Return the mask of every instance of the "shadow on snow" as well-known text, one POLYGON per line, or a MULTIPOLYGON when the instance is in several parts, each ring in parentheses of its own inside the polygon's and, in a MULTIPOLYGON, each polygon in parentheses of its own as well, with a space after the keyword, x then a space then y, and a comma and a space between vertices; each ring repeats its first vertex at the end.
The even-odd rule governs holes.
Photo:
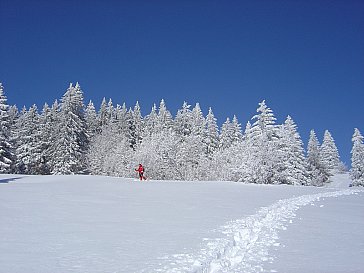
POLYGON ((0 184, 7 184, 7 183, 23 178, 21 177, 12 177, 10 178, 6 178, 0 179, 0 184))

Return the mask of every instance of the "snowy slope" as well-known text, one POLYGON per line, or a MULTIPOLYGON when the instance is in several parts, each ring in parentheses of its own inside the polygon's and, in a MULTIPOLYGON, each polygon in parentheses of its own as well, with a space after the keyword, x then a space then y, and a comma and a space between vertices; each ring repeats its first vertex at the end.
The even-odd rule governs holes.
POLYGON ((364 220, 361 213, 364 203, 364 194, 360 189, 348 188, 348 176, 337 176, 331 186, 323 188, 282 186, 245 185, 240 183, 220 182, 164 182, 156 181, 140 182, 130 179, 89 176, 24 176, 0 175, 0 272, 55 272, 249 272, 345 272, 361 272, 351 270, 364 269, 362 260, 364 236, 361 232, 346 233, 340 242, 341 251, 331 247, 330 238, 344 234, 345 227, 358 231, 364 226, 364 220), (343 257, 325 271, 320 271, 318 263, 308 263, 316 257, 325 257, 329 252, 343 257), (297 259, 297 252, 303 261, 298 269, 294 269, 292 259, 297 259), (322 247, 310 248, 315 242, 322 247), (345 213, 345 217, 340 217, 339 212, 345 213))
POLYGON ((341 188, 345 188, 349 187, 352 182, 352 181, 349 176, 349 173, 340 173, 336 174, 330 178, 330 183, 326 185, 328 186, 326 187, 341 188))

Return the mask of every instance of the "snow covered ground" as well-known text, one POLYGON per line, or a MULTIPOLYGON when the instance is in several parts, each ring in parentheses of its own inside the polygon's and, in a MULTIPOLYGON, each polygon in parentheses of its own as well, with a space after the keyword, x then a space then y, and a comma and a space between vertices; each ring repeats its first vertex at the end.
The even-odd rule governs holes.
POLYGON ((170 182, 153 181, 141 182, 131 179, 90 176, 32 176, 0 175, 0 272, 14 273, 115 272, 259 272, 364 272, 364 232, 364 193, 362 188, 348 188, 350 181, 347 174, 334 176, 332 184, 324 188, 262 185, 247 185, 229 182, 170 182))

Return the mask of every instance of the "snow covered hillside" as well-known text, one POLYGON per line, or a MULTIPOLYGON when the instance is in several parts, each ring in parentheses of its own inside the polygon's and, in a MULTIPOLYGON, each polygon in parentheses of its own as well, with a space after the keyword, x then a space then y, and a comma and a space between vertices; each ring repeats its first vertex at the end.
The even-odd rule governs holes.
POLYGON ((228 182, 195 182, 153 181, 141 182, 131 179, 93 176, 34 176, 0 175, 0 272, 14 273, 115 272, 277 272, 364 272, 364 235, 362 231, 364 224, 364 193, 362 188, 348 188, 350 181, 347 174, 335 176, 329 186, 321 188, 277 185, 250 185, 228 182))

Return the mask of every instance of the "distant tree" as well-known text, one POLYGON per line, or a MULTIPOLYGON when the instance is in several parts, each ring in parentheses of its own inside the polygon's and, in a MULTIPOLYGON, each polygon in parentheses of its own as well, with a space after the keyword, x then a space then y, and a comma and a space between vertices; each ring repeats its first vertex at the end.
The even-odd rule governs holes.
POLYGON ((276 119, 271 109, 266 106, 264 99, 259 105, 257 110, 258 114, 253 116, 252 120, 255 120, 252 126, 249 130, 249 136, 244 136, 249 138, 249 144, 245 146, 245 157, 240 164, 239 169, 234 171, 240 173, 240 181, 262 184, 268 184, 279 183, 279 181, 274 181, 277 169, 278 152, 277 154, 278 139, 277 128, 275 124, 276 119))
POLYGON ((299 134, 297 131, 297 126, 294 122, 290 116, 288 116, 284 123, 280 128, 278 132, 279 136, 278 143, 278 152, 277 154, 279 159, 277 163, 278 171, 276 174, 276 179, 281 183, 285 184, 298 185, 306 185, 308 182, 308 178, 306 162, 304 152, 303 143, 299 134))
POLYGON ((31 172, 34 171, 36 156, 35 146, 36 138, 39 138, 39 135, 36 136, 36 128, 38 120, 37 114, 37 110, 35 104, 27 111, 25 107, 24 107, 18 120, 18 122, 15 127, 16 127, 17 142, 16 153, 17 160, 16 164, 17 168, 21 173, 30 174, 36 174, 31 172))
POLYGON ((241 126, 238 121, 235 115, 234 116, 232 121, 232 123, 228 117, 225 122, 222 124, 219 137, 219 147, 223 149, 230 147, 234 143, 241 141, 243 136, 241 130, 241 126))
POLYGON ((147 177, 150 179, 175 180, 179 179, 181 176, 180 170, 177 166, 176 156, 178 139, 175 132, 171 129, 165 129, 159 132, 154 132, 153 134, 146 136, 136 150, 134 155, 133 166, 137 166, 138 163, 142 163, 145 168, 147 177))
POLYGON ((104 97, 102 100, 98 114, 99 125, 101 129, 104 126, 109 124, 110 118, 108 110, 108 106, 106 102, 106 98, 104 97))
POLYGON ((59 134, 61 127, 61 106, 57 99, 55 100, 51 107, 49 112, 46 112, 46 116, 44 121, 48 130, 43 131, 47 136, 44 137, 48 139, 49 147, 44 151, 45 153, 46 163, 48 164, 49 170, 52 174, 55 167, 56 163, 57 165, 58 159, 54 156, 58 148, 59 134))
POLYGON ((164 100, 162 99, 160 103, 158 112, 157 121, 157 127, 156 125, 157 131, 160 131, 165 129, 169 129, 173 128, 173 118, 170 112, 167 108, 164 100))
POLYGON ((231 146, 224 150, 222 152, 220 155, 226 163, 227 169, 220 171, 223 176, 221 179, 226 180, 226 177, 228 180, 244 182, 248 183, 255 180, 256 175, 255 172, 255 164, 257 164, 255 155, 255 151, 257 148, 255 143, 256 139, 253 135, 252 127, 250 122, 248 121, 243 135, 240 142, 232 142, 231 146))
POLYGON ((351 157, 352 164, 351 165, 350 175, 353 181, 353 185, 356 186, 364 186, 364 148, 363 139, 364 139, 359 130, 359 129, 355 128, 354 133, 352 138, 353 146, 351 152, 352 156, 351 157))
POLYGON ((211 108, 209 108, 209 111, 207 116, 206 117, 206 134, 205 132, 206 137, 203 140, 207 149, 206 153, 207 157, 211 159, 212 155, 218 150, 219 144, 219 138, 217 120, 215 117, 211 108))
POLYGON ((66 92, 61 99, 58 130, 59 128, 59 133, 58 137, 55 141, 53 158, 54 156, 54 164, 52 172, 55 174, 74 174, 86 172, 86 160, 85 156, 88 145, 88 138, 85 120, 84 117, 83 93, 78 83, 74 86, 70 85, 66 92))
POLYGON ((240 142, 242 138, 241 124, 238 121, 237 117, 234 114, 232 121, 232 134, 233 142, 240 142))
POLYGON ((132 159, 133 151, 125 134, 119 134, 117 127, 111 124, 104 127, 103 131, 99 134, 96 134, 91 140, 87 156, 88 164, 91 174, 98 175, 118 176, 129 177, 133 176, 132 165, 132 159))
POLYGON ((90 101, 86 108, 85 113, 85 119, 87 130, 87 132, 90 138, 94 137, 93 136, 101 131, 100 125, 98 119, 97 113, 93 103, 90 99, 90 101))
POLYGON ((225 149, 231 146, 232 142, 233 142, 232 137, 231 123, 229 118, 227 118, 225 122, 222 125, 220 130, 219 141, 219 146, 221 149, 225 149))
POLYGON ((231 146, 224 149, 219 149, 213 156, 212 161, 209 165, 209 171, 207 172, 209 180, 235 181, 247 181, 243 179, 243 175, 247 174, 247 170, 243 169, 247 166, 247 162, 244 160, 247 158, 247 154, 245 151, 245 147, 244 143, 240 142, 234 142, 231 146))
POLYGON ((150 114, 147 115, 144 119, 144 130, 145 136, 149 136, 157 132, 158 129, 157 128, 158 118, 156 105, 154 104, 151 110, 150 114))
POLYGON ((189 106, 185 101, 182 107, 179 111, 178 109, 174 124, 175 126, 176 136, 179 140, 177 144, 177 151, 176 155, 177 167, 181 176, 177 179, 186 180, 197 180, 205 175, 200 172, 200 165, 202 158, 206 156, 206 149, 203 142, 205 131, 205 120, 199 105, 198 103, 191 111, 189 106))
POLYGON ((110 98, 108 103, 106 113, 107 111, 107 119, 109 123, 111 122, 113 123, 115 119, 115 110, 113 104, 112 99, 110 98))
POLYGON ((0 82, 0 173, 8 173, 11 171, 14 160, 13 146, 10 139, 11 135, 11 120, 9 116, 9 106, 7 103, 7 98, 4 93, 4 89, 2 84, 0 82))
POLYGON ((45 175, 46 174, 50 174, 50 171, 52 159, 52 143, 54 143, 57 136, 58 131, 55 130, 56 126, 52 115, 52 110, 46 102, 43 107, 42 111, 39 117, 40 144, 40 150, 41 150, 37 173, 45 175))
POLYGON ((143 162, 143 167, 145 165, 147 177, 154 179, 180 179, 180 174, 177 165, 176 158, 177 148, 177 144, 180 139, 173 129, 173 119, 170 113, 167 109, 164 100, 161 100, 158 112, 155 104, 152 108, 151 113, 144 118, 145 133, 142 141, 135 151, 133 165, 143 162))
POLYGON ((328 168, 327 168, 322 159, 320 151, 320 145, 318 139, 314 130, 311 130, 307 150, 307 159, 308 169, 310 176, 310 180, 309 184, 315 186, 321 186, 328 182, 328 179, 330 175, 328 168))
POLYGON ((125 136, 127 136, 129 133, 129 119, 131 119, 131 114, 130 116, 127 109, 125 104, 124 102, 122 106, 118 105, 117 106, 115 110, 116 119, 115 124, 117 130, 115 131, 119 134, 123 134, 125 136))
POLYGON ((137 146, 142 142, 144 131, 143 133, 144 124, 139 103, 137 100, 135 107, 134 105, 134 109, 129 111, 129 126, 128 135, 130 146, 133 150, 136 150, 137 146))
POLYGON ((339 168, 340 164, 340 162, 339 153, 334 140, 331 134, 328 130, 325 130, 323 141, 323 142, 320 148, 321 157, 325 165, 330 172, 337 172, 339 168))
POLYGON ((125 136, 126 135, 129 127, 128 126, 129 123, 128 122, 129 115, 128 114, 128 110, 126 107, 125 103, 123 103, 123 105, 118 107, 117 109, 117 113, 118 125, 119 132, 123 132, 125 136))
POLYGON ((36 105, 34 105, 28 110, 30 111, 23 110, 22 114, 18 120, 17 129, 17 147, 16 151, 17 159, 17 168, 21 173, 30 174, 38 174, 39 167, 41 160, 42 151, 41 140, 41 135, 39 117, 38 111, 36 105))
POLYGON ((178 110, 176 115, 174 124, 177 135, 181 136, 185 136, 190 135, 192 131, 191 127, 192 127, 191 121, 192 117, 191 109, 189 108, 192 106, 186 103, 188 102, 184 102, 181 109, 178 110))
POLYGON ((195 107, 192 109, 191 116, 191 126, 192 130, 191 132, 195 135, 201 136, 202 138, 205 137, 206 120, 205 119, 201 109, 199 103, 196 103, 195 107))
POLYGON ((8 112, 9 118, 9 123, 11 127, 14 126, 17 119, 19 115, 19 113, 18 109, 16 105, 11 105, 13 106, 9 106, 8 112))
POLYGON ((242 136, 242 140, 248 142, 252 141, 251 140, 251 135, 252 137, 251 130, 251 126, 252 128, 250 121, 248 121, 245 128, 244 133, 242 136))
POLYGON ((187 168, 188 180, 206 180, 206 165, 205 160, 207 157, 207 145, 204 141, 206 138, 206 121, 203 114, 198 102, 195 106, 192 110, 191 115, 191 134, 185 138, 185 142, 187 149, 188 153, 186 153, 188 159, 187 168))
POLYGON ((318 139, 314 130, 311 130, 307 149, 307 159, 309 164, 312 165, 316 166, 322 164, 321 162, 320 153, 320 145, 318 139))

